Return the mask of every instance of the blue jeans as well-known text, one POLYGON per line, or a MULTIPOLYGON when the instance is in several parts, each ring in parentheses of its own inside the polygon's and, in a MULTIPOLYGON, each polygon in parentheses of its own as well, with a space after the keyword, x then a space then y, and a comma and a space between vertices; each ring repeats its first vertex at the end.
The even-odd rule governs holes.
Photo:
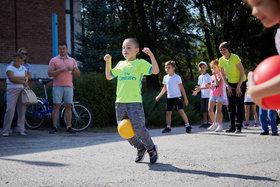
POLYGON ((259 108, 259 120, 261 124, 262 128, 264 132, 268 132, 269 131, 267 121, 267 117, 268 119, 268 120, 271 126, 271 130, 273 134, 276 134, 278 131, 276 121, 275 115, 275 111, 273 110, 265 110, 260 107, 259 108))

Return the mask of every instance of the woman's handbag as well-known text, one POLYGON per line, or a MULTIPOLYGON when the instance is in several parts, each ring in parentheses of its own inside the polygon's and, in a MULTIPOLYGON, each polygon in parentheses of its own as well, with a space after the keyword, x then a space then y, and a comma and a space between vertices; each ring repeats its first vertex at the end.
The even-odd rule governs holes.
POLYGON ((33 91, 28 87, 25 87, 22 92, 21 95, 22 103, 25 104, 36 104, 38 102, 37 97, 33 91))

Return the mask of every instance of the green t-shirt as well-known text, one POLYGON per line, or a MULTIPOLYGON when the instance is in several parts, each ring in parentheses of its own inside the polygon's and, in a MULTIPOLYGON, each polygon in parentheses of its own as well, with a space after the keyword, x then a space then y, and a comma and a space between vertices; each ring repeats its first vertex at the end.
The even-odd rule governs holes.
POLYGON ((113 78, 117 77, 117 90, 116 95, 117 93, 116 103, 142 103, 141 89, 142 87, 142 79, 144 75, 151 75, 152 67, 150 63, 145 60, 141 59, 137 59, 133 61, 121 61, 113 68, 111 74, 113 78))
MULTIPOLYGON (((238 55, 234 54, 231 53, 230 57, 231 58, 227 59, 223 56, 219 59, 219 66, 224 68, 225 72, 227 76, 229 84, 230 83, 238 83, 240 78, 240 74, 241 74, 238 68, 237 69, 237 64, 241 63, 241 60, 238 55)), ((244 73, 243 81, 246 81, 246 76, 244 73)))

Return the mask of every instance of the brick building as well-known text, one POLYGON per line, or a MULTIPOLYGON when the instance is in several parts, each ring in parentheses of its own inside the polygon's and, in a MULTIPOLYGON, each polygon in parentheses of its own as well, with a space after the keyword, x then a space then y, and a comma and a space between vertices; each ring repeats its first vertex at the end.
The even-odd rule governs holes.
POLYGON ((27 48, 29 52, 29 62, 31 63, 33 71, 33 78, 46 77, 47 66, 50 60, 53 56, 53 23, 52 16, 54 13, 57 17, 57 36, 58 42, 63 41, 67 42, 70 54, 74 53, 77 46, 75 45, 76 41, 76 33, 81 31, 80 25, 78 22, 81 18, 81 4, 80 0, 45 0, 41 1, 35 0, 1 0, 0 3, 0 50, 0 79, 4 80, 5 76, 5 67, 10 63, 12 55, 21 47, 27 48))

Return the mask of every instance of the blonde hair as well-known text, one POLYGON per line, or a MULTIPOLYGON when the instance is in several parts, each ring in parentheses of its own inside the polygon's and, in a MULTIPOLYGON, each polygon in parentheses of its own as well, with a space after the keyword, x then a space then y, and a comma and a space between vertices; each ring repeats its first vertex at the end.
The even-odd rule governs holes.
POLYGON ((210 63, 210 65, 214 66, 212 65, 214 65, 218 67, 219 69, 219 62, 216 58, 214 61, 213 59, 210 63))

